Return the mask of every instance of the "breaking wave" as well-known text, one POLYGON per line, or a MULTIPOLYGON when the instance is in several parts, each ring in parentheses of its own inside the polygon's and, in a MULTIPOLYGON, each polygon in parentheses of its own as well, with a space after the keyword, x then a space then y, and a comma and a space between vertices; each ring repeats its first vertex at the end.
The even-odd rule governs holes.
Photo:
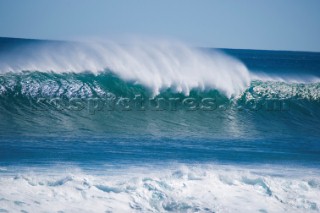
MULTIPOLYGON (((274 71, 263 72, 255 67, 255 58, 248 58, 245 51, 240 54, 250 67, 250 71, 242 61, 225 54, 220 50, 209 51, 189 47, 179 42, 157 41, 136 41, 128 45, 109 42, 67 42, 23 40, 10 40, 1 39, 0 43, 8 45, 0 51, 0 105, 2 125, 5 132, 26 130, 23 132, 48 131, 53 121, 69 123, 63 128, 69 131, 85 128, 91 131, 115 132, 124 127, 128 133, 135 126, 152 126, 152 133, 155 129, 167 131, 190 133, 190 129, 180 125, 187 121, 193 123, 193 134, 202 135, 212 132, 209 127, 217 127, 220 133, 236 135, 248 128, 259 125, 249 123, 254 112, 256 123, 267 123, 266 126, 275 126, 271 130, 282 128, 295 130, 298 126, 316 132, 314 123, 319 123, 320 84, 316 74, 318 63, 318 56, 313 56, 314 62, 304 64, 300 55, 287 57, 291 60, 272 65, 278 56, 267 60, 271 67, 285 67, 297 58, 305 68, 310 63, 312 74, 308 73, 299 78, 305 71, 293 73, 274 71), (169 108, 170 99, 177 99, 180 106, 195 109, 203 109, 203 100, 215 114, 189 113, 185 112, 169 113, 137 112, 124 114, 120 112, 111 113, 106 107, 106 100, 112 99, 123 107, 123 98, 134 100, 138 96, 145 100, 164 99, 169 108), (282 115, 269 114, 262 113, 270 111, 280 111, 282 115), (229 125, 224 128, 219 127, 223 119, 229 125), (276 125, 266 122, 271 118, 277 120, 276 125), (229 120, 237 123, 231 129, 229 120), (12 124, 11 131, 6 130, 12 124), (241 119, 247 122, 240 124, 241 119), (42 127, 34 130, 34 126, 42 127), (187 97, 189 102, 183 102, 187 97), (108 111, 101 116, 102 111, 108 111), (89 116, 97 113, 96 117, 89 116), (172 127, 173 123, 180 124, 172 127), (43 120, 44 115, 47 119, 43 120)), ((263 67, 265 59, 263 55, 259 65, 263 67)), ((60 129, 58 124, 55 128, 60 129)))

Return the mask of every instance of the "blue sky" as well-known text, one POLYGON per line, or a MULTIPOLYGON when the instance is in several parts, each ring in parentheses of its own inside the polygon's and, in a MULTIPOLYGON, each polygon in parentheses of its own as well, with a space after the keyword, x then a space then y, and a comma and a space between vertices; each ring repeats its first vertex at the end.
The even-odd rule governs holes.
POLYGON ((195 46, 258 49, 295 50, 320 51, 320 0, 223 0, 219 1, 211 0, 158 0, 111 0, 89 0, 85 1, 77 0, 30 0, 26 1, 14 0, 0 0, 0 36, 54 39, 67 39, 93 37, 108 38, 106 39, 131 36, 141 36, 178 39, 195 46))

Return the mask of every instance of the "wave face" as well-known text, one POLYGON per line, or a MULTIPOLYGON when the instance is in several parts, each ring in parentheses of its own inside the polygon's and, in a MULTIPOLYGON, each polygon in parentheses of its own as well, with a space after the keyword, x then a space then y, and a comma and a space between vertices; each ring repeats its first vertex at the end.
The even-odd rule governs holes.
POLYGON ((79 73, 62 73, 25 71, 17 73, 7 73, 0 75, 0 104, 1 116, 0 131, 4 134, 41 134, 52 131, 51 124, 56 123, 53 132, 75 132, 82 134, 84 128, 88 132, 99 134, 107 133, 114 134, 130 133, 159 134, 164 131, 171 135, 189 135, 207 137, 253 137, 258 134, 262 137, 265 133, 283 130, 283 134, 297 134, 296 129, 305 130, 298 133, 318 135, 317 125, 320 119, 320 83, 293 83, 255 80, 237 96, 228 97, 218 89, 204 90, 191 90, 188 95, 167 89, 156 95, 149 89, 139 84, 125 81, 108 71, 95 74, 89 72, 79 73), (62 120, 69 124, 65 126, 58 125, 62 120), (153 126, 148 131, 145 126, 153 126), (248 127, 252 131, 243 131, 248 127), (261 128, 259 124, 264 124, 261 128), (225 125, 221 126, 222 121, 225 125))

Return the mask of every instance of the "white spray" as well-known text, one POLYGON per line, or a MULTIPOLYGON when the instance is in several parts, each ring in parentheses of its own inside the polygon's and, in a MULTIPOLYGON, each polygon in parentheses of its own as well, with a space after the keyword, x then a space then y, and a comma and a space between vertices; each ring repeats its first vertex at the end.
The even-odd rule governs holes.
POLYGON ((206 90, 217 89, 229 97, 240 94, 250 83, 250 74, 246 67, 239 61, 223 54, 218 52, 206 52, 199 49, 189 47, 179 42, 157 41, 135 41, 127 45, 122 45, 112 42, 57 43, 48 43, 29 47, 1 58, 0 67, 0 72, 14 72, 26 70, 30 71, 53 72, 63 73, 64 72, 79 72, 88 71, 98 74, 103 71, 108 70, 124 80, 133 82, 144 86, 152 90, 153 94, 157 96, 161 91, 169 88, 176 92, 180 92, 188 95, 191 89, 206 90))

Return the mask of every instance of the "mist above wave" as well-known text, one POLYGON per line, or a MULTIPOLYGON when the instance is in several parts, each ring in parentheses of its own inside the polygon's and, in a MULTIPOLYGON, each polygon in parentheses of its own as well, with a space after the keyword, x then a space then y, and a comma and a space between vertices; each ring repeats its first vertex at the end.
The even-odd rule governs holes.
POLYGON ((228 97, 239 94, 250 84, 250 76, 249 72, 243 63, 219 52, 206 53, 198 49, 192 48, 184 44, 178 42, 160 41, 136 41, 132 42, 128 45, 123 45, 112 42, 84 42, 80 43, 54 42, 45 42, 34 45, 27 45, 1 55, 0 70, 1 73, 12 72, 19 72, 23 70, 60 73, 71 72, 77 73, 87 71, 97 74, 103 71, 108 70, 119 77, 123 80, 132 82, 143 86, 151 90, 154 95, 159 94, 162 90, 168 89, 188 95, 192 89, 208 90, 212 89, 216 89, 220 91, 228 97))

